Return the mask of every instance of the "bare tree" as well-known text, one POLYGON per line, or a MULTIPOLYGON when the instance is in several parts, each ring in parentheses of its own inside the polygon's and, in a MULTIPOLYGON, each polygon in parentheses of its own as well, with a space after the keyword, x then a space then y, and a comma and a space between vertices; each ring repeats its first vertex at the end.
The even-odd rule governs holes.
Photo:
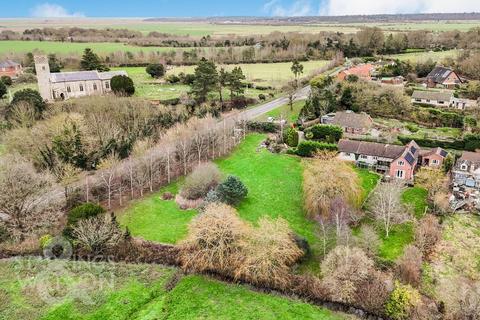
POLYGON ((80 220, 74 228, 72 233, 74 237, 80 245, 82 247, 90 252, 97 254, 105 253, 107 249, 111 248, 117 244, 121 238, 122 233, 117 224, 112 217, 112 215, 107 214, 87 219, 80 220))
POLYGON ((375 190, 370 199, 370 208, 375 218, 376 219, 382 222, 387 239, 393 225, 405 222, 409 219, 401 202, 401 195, 404 189, 404 185, 401 181, 393 180, 394 181, 380 183, 375 190))
POLYGON ((113 188, 114 179, 119 161, 116 155, 113 153, 106 158, 102 160, 98 167, 100 171, 100 176, 104 184, 107 189, 108 207, 111 208, 112 186, 113 188))

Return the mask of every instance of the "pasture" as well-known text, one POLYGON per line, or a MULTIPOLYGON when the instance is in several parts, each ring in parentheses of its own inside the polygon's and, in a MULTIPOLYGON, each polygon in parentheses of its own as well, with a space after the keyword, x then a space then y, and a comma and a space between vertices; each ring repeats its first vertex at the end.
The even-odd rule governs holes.
POLYGON ((440 62, 446 58, 451 58, 455 59, 458 55, 460 51, 455 49, 453 50, 440 51, 434 52, 435 51, 415 52, 411 52, 400 54, 390 55, 384 56, 387 58, 394 59, 398 59, 402 61, 409 61, 413 63, 419 62, 423 62, 430 59, 434 61, 440 62))
POLYGON ((185 276, 175 283, 174 279, 177 269, 155 265, 134 265, 119 263, 96 263, 55 260, 32 259, 0 260, 0 319, 47 320, 92 320, 99 319, 110 320, 191 319, 308 319, 334 320, 347 319, 343 315, 293 299, 251 291, 247 286, 224 283, 201 276, 185 276))

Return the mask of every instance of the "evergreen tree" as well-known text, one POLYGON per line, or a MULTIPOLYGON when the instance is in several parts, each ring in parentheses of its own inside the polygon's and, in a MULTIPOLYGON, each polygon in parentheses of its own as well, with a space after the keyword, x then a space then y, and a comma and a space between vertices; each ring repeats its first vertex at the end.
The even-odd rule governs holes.
POLYGON ((82 70, 97 70, 101 72, 110 70, 109 69, 109 68, 102 64, 98 55, 93 52, 90 48, 86 48, 82 57, 80 64, 82 70))
POLYGON ((5 84, 0 79, 0 99, 2 99, 7 93, 7 88, 5 84))
POLYGON ((12 101, 8 110, 8 113, 10 113, 12 107, 20 102, 26 102, 30 104, 34 107, 37 119, 41 118, 44 110, 46 109, 46 104, 38 91, 28 88, 15 92, 12 101))
POLYGON ((298 88, 298 79, 299 75, 303 73, 303 69, 304 69, 303 65, 298 62, 298 60, 294 60, 292 65, 291 68, 292 73, 294 74, 296 87, 298 88))
POLYGON ((201 103, 206 101, 208 93, 216 89, 218 82, 218 73, 216 69, 215 63, 204 58, 202 58, 195 69, 195 79, 191 87, 192 93, 197 101, 201 103))
POLYGON ((223 108, 223 96, 222 92, 224 88, 228 86, 230 82, 231 74, 227 71, 224 70, 224 68, 221 68, 218 79, 218 86, 220 102, 223 108))
POLYGON ((148 73, 151 77, 156 78, 160 78, 164 76, 165 74, 165 68, 163 64, 149 64, 146 69, 146 73, 148 73))
POLYGON ((60 72, 63 67, 64 67, 62 63, 58 60, 55 54, 49 54, 48 57, 48 61, 51 74, 52 73, 56 73, 60 72))
POLYGON ((83 146, 82 137, 81 133, 78 128, 76 124, 72 122, 64 125, 62 132, 53 138, 52 145, 52 149, 57 155, 59 159, 66 163, 71 164, 79 168, 86 169, 86 161, 87 157, 83 146))
POLYGON ((231 95, 231 99, 233 99, 244 93, 245 89, 245 85, 243 81, 244 79, 245 81, 245 76, 242 71, 241 67, 235 67, 230 74, 230 77, 228 85, 230 90, 231 95))
POLYGON ((121 96, 132 96, 135 92, 135 87, 132 79, 127 76, 122 75, 118 75, 111 78, 111 88, 114 93, 121 96))

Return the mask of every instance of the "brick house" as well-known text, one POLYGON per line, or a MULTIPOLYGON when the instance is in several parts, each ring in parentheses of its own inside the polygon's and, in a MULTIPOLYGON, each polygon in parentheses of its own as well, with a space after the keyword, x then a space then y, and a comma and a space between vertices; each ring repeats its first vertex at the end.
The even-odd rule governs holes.
POLYGON ((341 139, 338 144, 339 159, 354 162, 357 166, 367 168, 383 174, 388 177, 400 179, 409 181, 413 181, 415 171, 418 166, 427 165, 425 166, 436 167, 443 165, 443 161, 447 154, 443 149, 421 150, 419 146, 413 141, 404 146, 352 140, 341 139))
POLYGON ((360 135, 364 135, 369 133, 373 125, 373 120, 368 114, 364 113, 356 113, 349 111, 340 111, 322 116, 321 121, 322 124, 331 124, 339 126, 343 129, 345 133, 349 134, 360 135))
POLYGON ((426 85, 430 88, 441 87, 450 89, 454 89, 458 85, 462 83, 461 79, 457 73, 451 69, 439 66, 434 68, 426 77, 426 85))
POLYGON ((374 65, 370 64, 361 64, 341 71, 337 74, 337 78, 340 82, 341 81, 345 80, 349 75, 355 75, 364 80, 371 80, 371 77, 373 72, 375 68, 374 65))
POLYGON ((12 78, 16 78, 19 75, 23 73, 23 70, 21 64, 15 62, 10 60, 5 60, 7 61, 0 62, 0 77, 3 76, 8 76, 12 78))

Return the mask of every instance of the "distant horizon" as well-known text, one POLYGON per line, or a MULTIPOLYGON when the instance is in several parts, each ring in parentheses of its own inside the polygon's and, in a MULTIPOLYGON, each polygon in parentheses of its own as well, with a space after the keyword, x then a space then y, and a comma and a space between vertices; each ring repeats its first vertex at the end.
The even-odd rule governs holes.
POLYGON ((224 17, 335 17, 365 15, 379 15, 388 14, 393 15, 404 14, 443 13, 480 13, 480 0, 457 0, 453 2, 449 0, 301 0, 244 0, 240 2, 231 2, 219 0, 202 1, 188 0, 160 0, 153 2, 146 0, 139 0, 119 3, 111 0, 98 1, 90 0, 79 1, 69 0, 22 0, 22 1, 2 3, 0 18, 98 18, 197 18, 224 17))

